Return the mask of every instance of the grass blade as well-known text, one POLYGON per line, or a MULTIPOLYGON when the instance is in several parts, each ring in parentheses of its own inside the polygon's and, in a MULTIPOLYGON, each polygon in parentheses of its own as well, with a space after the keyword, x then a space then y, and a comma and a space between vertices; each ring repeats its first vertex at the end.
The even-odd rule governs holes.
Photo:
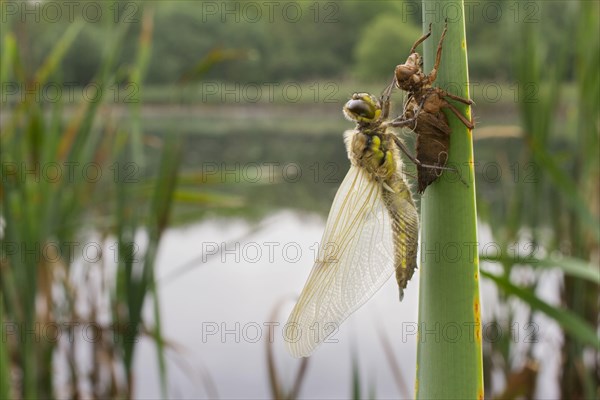
POLYGON ((514 285, 505 277, 498 276, 485 271, 481 271, 481 275, 494 281, 498 287, 502 288, 506 293, 517 297, 529 305, 532 309, 540 311, 552 318, 568 333, 583 343, 591 346, 600 351, 600 342, 592 326, 588 324, 580 317, 571 311, 553 306, 540 299, 531 291, 514 285))
MULTIPOLYGON (((10 375, 10 368, 8 347, 5 339, 0 341, 0 394, 1 398, 5 399, 9 399, 13 397, 11 394, 10 375)), ((0 292, 0 322, 4 324, 6 320, 4 314, 4 307, 3 294, 4 293, 0 292)))
POLYGON ((79 33, 84 25, 84 20, 78 20, 69 26, 63 35, 53 48, 40 68, 36 71, 34 81, 39 84, 40 87, 45 84, 47 80, 62 60, 63 60, 64 56, 79 33))
POLYGON ((10 32, 5 35, 1 39, 3 43, 1 52, 2 58, 0 61, 0 84, 4 85, 5 82, 9 79, 10 67, 14 61, 14 57, 16 50, 16 43, 15 36, 10 32))
POLYGON ((504 257, 480 255, 480 261, 497 262, 507 265, 517 265, 515 264, 527 265, 536 268, 559 268, 566 274, 575 277, 587 280, 600 285, 600 271, 587 262, 585 261, 570 257, 565 257, 555 260, 547 258, 543 259, 528 257, 519 258, 517 257, 504 257))
POLYGON ((352 400, 360 400, 361 398, 360 371, 358 357, 356 351, 353 351, 351 364, 352 368, 352 400))
POLYGON ((403 377, 402 371, 398 362, 398 361, 394 355, 394 352, 390 341, 382 325, 380 324, 377 330, 379 339, 381 343, 392 374, 397 387, 400 394, 403 398, 410 398, 410 393, 408 388, 403 377))

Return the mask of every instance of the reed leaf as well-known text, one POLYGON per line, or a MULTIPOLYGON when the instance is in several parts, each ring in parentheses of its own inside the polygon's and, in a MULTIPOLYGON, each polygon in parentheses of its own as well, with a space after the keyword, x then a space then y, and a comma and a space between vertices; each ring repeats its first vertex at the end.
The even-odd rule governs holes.
POLYGON ((503 256, 505 257, 496 256, 480 255, 480 261, 497 262, 509 266, 520 264, 530 266, 536 268, 556 268, 562 270, 562 272, 568 275, 589 281, 593 283, 600 284, 600 271, 588 262, 578 259, 570 257, 561 257, 560 259, 525 257, 513 257, 503 256))
POLYGON ((553 306, 540 299, 530 290, 522 288, 511 283, 506 277, 493 274, 482 270, 481 275, 494 281, 498 287, 502 288, 507 294, 517 297, 529 305, 532 309, 540 311, 544 313, 553 319, 569 334, 583 343, 593 347, 600 351, 600 342, 596 333, 593 327, 575 313, 566 309, 553 306))

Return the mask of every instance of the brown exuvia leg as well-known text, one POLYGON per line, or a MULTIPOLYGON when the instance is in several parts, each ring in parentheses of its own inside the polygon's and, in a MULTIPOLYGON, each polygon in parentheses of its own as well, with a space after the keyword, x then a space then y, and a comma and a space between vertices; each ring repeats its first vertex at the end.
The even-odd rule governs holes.
POLYGON ((380 98, 381 108, 382 106, 382 114, 381 118, 386 120, 389 115, 390 107, 390 97, 393 90, 395 86, 395 77, 394 77, 390 85, 384 89, 384 90, 380 98))
POLYGON ((440 171, 445 170, 456 172, 459 172, 455 168, 435 165, 424 164, 420 161, 414 156, 410 153, 402 141, 398 137, 394 135, 394 140, 396 144, 403 153, 416 165, 420 167, 432 169, 440 171))
POLYGON ((449 102, 446 102, 446 105, 459 119, 467 128, 472 129, 474 128, 474 123, 471 121, 467 120, 465 116, 449 102))
POLYGON ((431 84, 436 80, 440 62, 441 62, 442 48, 443 43, 445 36, 447 32, 447 19, 441 36, 439 41, 436 55, 436 59, 432 71, 427 75, 427 79, 426 79, 429 84, 431 84))
POLYGON ((415 52, 417 47, 431 35, 432 31, 432 25, 430 22, 429 26, 429 30, 428 33, 424 35, 415 42, 410 50, 409 55, 414 53, 415 52))
POLYGON ((474 101, 470 99, 466 99, 456 95, 450 93, 441 89, 439 89, 439 93, 440 93, 442 97, 447 97, 460 102, 467 105, 473 105, 474 101))

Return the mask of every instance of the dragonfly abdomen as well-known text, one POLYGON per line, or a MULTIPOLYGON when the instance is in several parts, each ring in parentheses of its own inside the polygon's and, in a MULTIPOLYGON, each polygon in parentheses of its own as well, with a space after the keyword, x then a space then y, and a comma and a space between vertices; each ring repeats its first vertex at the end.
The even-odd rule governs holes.
POLYGON ((346 139, 348 153, 352 163, 368 171, 370 176, 382 186, 381 193, 384 203, 392 221, 392 228, 394 235, 394 262, 401 300, 403 296, 403 290, 413 275, 417 265, 418 229, 418 215, 409 189, 402 175, 402 164, 397 147, 392 136, 383 130, 371 130, 366 132, 354 131, 346 139))
POLYGON ((394 241, 396 279, 399 287, 401 301, 403 297, 403 291, 407 286, 408 281, 411 279, 417 266, 418 230, 418 215, 409 190, 401 175, 397 172, 387 183, 393 190, 393 192, 383 190, 383 199, 392 221, 392 226, 394 241))

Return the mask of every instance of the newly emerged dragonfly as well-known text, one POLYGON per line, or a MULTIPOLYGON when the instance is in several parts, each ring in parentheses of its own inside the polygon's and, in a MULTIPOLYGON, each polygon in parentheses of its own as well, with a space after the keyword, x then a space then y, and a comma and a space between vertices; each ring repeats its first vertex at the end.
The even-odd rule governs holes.
POLYGON ((390 85, 380 100, 368 93, 355 93, 343 108, 345 116, 356 123, 356 129, 345 132, 344 137, 351 166, 336 195, 330 211, 316 261, 299 299, 290 316, 286 328, 287 345, 291 354, 296 357, 308 356, 322 342, 353 312, 366 302, 395 272, 400 291, 400 299, 417 265, 418 216, 411 193, 404 180, 395 134, 388 129, 390 85))
POLYGON ((468 105, 473 105, 472 100, 453 95, 437 87, 432 86, 437 77, 442 51, 442 46, 447 30, 447 20, 438 45, 434 67, 428 75, 422 71, 422 58, 416 51, 417 46, 427 39, 431 34, 431 23, 428 33, 418 39, 410 50, 409 56, 406 62, 396 67, 393 85, 407 92, 403 115, 390 122, 390 126, 397 127, 407 127, 417 134, 416 153, 416 158, 412 157, 400 141, 398 144, 411 160, 417 164, 418 180, 418 192, 422 193, 434 181, 438 178, 443 170, 456 170, 446 167, 450 142, 451 129, 446 116, 442 110, 448 109, 457 116, 462 123, 470 129, 474 128, 473 122, 466 119, 455 106, 448 102, 446 97, 468 105))

